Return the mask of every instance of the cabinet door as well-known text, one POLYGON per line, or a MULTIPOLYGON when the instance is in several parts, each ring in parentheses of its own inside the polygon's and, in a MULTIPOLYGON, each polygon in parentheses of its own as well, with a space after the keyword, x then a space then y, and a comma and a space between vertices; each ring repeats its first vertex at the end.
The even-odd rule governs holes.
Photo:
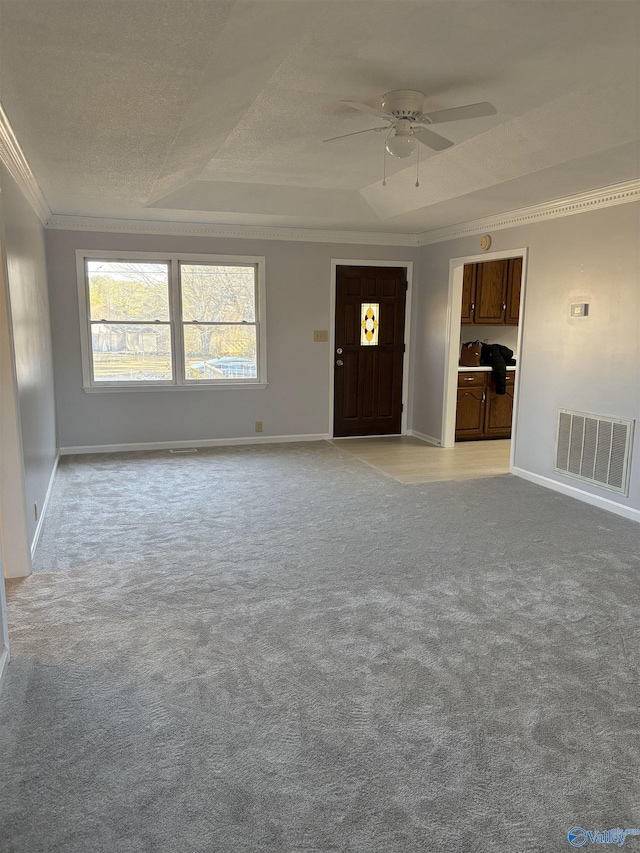
POLYGON ((505 321, 507 276, 507 260, 496 260, 477 264, 476 289, 476 295, 474 317, 475 324, 482 325, 503 325, 505 321))
POLYGON ((455 436, 456 440, 474 439, 482 436, 485 417, 485 387, 477 387, 459 388, 457 396, 456 427, 455 436))
POLYGON ((466 264, 463 270, 463 284, 461 314, 461 324, 473 324, 474 320, 473 316, 475 306, 476 284, 476 264, 466 264))
POLYGON ((507 284, 507 304, 505 322, 508 325, 518 325, 519 319, 522 265, 522 258, 508 259, 507 284))
POLYGON ((514 374, 511 372, 507 374, 506 394, 497 396, 492 377, 489 381, 487 389, 485 410, 484 433, 486 437, 503 438, 510 438, 511 431, 513 408, 514 374))

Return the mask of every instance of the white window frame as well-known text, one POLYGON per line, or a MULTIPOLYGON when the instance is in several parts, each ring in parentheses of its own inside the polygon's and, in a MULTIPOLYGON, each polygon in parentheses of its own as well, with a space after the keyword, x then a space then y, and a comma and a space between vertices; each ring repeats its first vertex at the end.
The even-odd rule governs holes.
POLYGON ((267 388, 266 333, 266 264, 264 256, 225 255, 89 250, 78 249, 76 253, 76 265, 78 288, 83 385, 85 392, 116 392, 185 389, 212 389, 267 388), (150 262, 167 262, 169 269, 169 310, 172 347, 172 380, 102 382, 93 380, 90 309, 86 264, 86 260, 98 260, 150 262), (185 368, 179 270, 180 263, 196 263, 218 265, 256 266, 256 314, 257 378, 190 380, 185 377, 185 368))

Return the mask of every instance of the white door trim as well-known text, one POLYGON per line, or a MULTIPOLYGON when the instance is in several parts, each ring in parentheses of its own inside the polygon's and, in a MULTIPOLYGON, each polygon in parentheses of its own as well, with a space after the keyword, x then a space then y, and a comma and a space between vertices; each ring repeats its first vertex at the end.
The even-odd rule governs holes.
POLYGON ((402 410, 401 431, 402 436, 407 434, 408 415, 411 408, 409 373, 411 361, 410 357, 410 330, 413 271, 413 261, 405 261, 401 260, 387 261, 364 259, 331 259, 330 291, 329 361, 329 425, 328 432, 330 436, 334 437, 334 383, 335 361, 335 311, 337 266, 402 267, 406 268, 407 288, 405 307, 405 319, 404 338, 405 350, 403 360, 402 410))
POLYGON ((528 248, 524 247, 451 259, 449 263, 449 286, 445 356, 442 432, 442 447, 451 447, 455 446, 455 430, 457 391, 457 377, 459 362, 460 340, 460 310, 462 297, 463 271, 465 264, 483 262, 508 258, 523 257, 521 287, 520 310, 517 339, 518 365, 516 371, 511 446, 510 469, 514 467, 519 404, 520 371, 524 324, 526 284, 528 263, 528 248))

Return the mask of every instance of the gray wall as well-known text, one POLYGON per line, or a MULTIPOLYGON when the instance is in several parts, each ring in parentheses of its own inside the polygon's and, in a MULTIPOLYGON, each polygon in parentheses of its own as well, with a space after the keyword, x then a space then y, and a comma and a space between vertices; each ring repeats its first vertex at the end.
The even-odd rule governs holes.
MULTIPOLYGON (((493 232, 492 252, 529 247, 522 347, 519 357, 520 389, 515 465, 528 472, 608 498, 631 508, 640 508, 640 430, 636 430, 630 495, 628 499, 552 472, 558 407, 632 419, 640 416, 640 260, 638 244, 640 205, 632 203, 493 232), (589 318, 570 318, 570 303, 589 302, 589 318)), ((414 399, 413 425, 416 430, 440 439, 442 408, 447 306, 450 259, 479 254, 479 235, 421 248, 421 287, 416 291, 415 322, 425 333, 416 339, 415 372, 416 393, 414 399)))
POLYGON ((31 553, 26 518, 26 496, 18 395, 9 308, 9 301, 4 244, 4 226, 2 220, 2 207, 0 194, 0 549, 2 553, 3 574, 14 577, 25 576, 31 573, 31 553))
POLYGON ((27 525, 29 540, 33 540, 37 525, 33 510, 35 502, 42 511, 57 453, 55 422, 55 405, 44 230, 38 218, 7 171, 3 167, 0 179, 2 188, 1 199, 4 227, 4 244, 10 304, 10 321, 13 344, 23 456, 27 511, 27 525))
POLYGON ((64 448, 149 442, 190 441, 253 436, 255 420, 264 421, 264 436, 319 434, 329 432, 329 358, 328 343, 313 343, 313 329, 329 329, 331 259, 417 261, 418 249, 391 247, 170 236, 51 231, 46 233, 60 446, 64 448), (268 388, 262 389, 192 389, 106 393, 85 393, 82 388, 81 359, 75 254, 76 249, 93 249, 251 255, 266 256, 268 388))
POLYGON ((486 341, 493 344, 501 344, 512 350, 517 359, 518 335, 518 326, 482 326, 476 325, 470 326, 461 324, 460 329, 460 343, 475 340, 486 341))

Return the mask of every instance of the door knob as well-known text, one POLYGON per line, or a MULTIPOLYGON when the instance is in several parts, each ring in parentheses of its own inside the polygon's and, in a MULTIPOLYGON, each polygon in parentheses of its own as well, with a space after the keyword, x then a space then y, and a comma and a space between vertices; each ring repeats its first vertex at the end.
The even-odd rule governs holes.
POLYGON ((336 361, 336 365, 340 367, 343 366, 344 363, 343 360, 339 359, 336 361))

